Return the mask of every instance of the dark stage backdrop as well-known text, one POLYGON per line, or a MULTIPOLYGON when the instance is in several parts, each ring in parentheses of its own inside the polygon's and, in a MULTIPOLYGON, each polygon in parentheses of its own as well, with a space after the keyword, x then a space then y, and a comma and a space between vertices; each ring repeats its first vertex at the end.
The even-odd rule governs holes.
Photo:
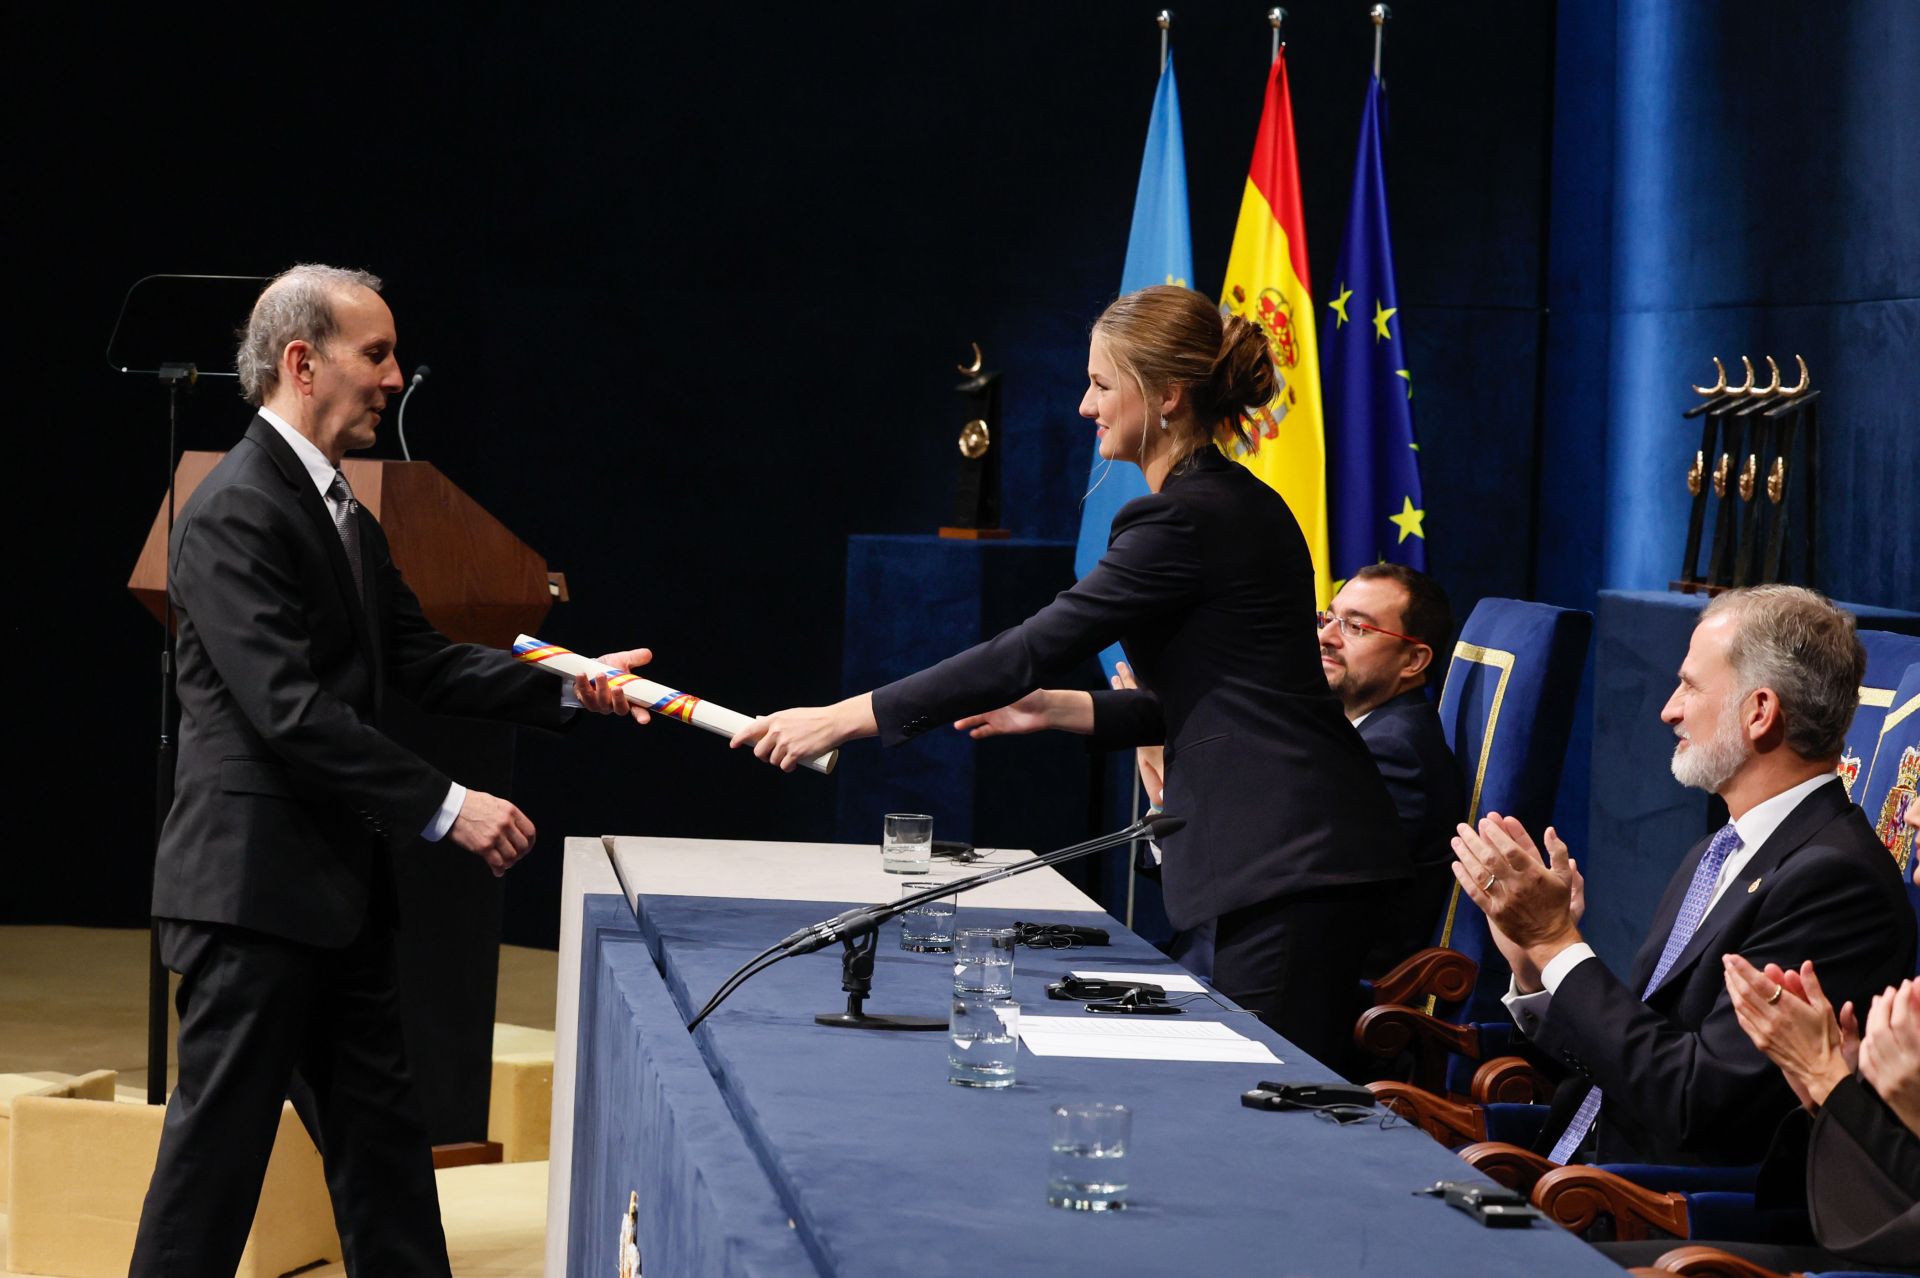
MULTIPOLYGON (((145 917, 157 630, 123 585, 162 488, 164 401, 156 386, 109 374, 100 351, 127 283, 151 271, 271 272, 301 259, 363 265, 387 277, 404 363, 436 370, 408 410, 410 443, 569 575, 574 592, 543 636, 584 650, 651 644, 663 679, 746 710, 838 697, 844 554, 850 532, 931 532, 950 504, 953 365, 976 339, 1006 376, 1006 520, 1021 536, 1071 538, 1090 436, 1077 417, 1087 326, 1117 285, 1157 62, 1154 4, 854 5, 816 15, 778 5, 726 6, 411 6, 368 19, 199 10, 194 18, 48 19, 12 45, 17 326, 9 521, 17 564, 7 688, 20 746, 9 792, 26 818, 0 868, 0 920, 135 925, 145 917), (80 670, 50 674, 50 652, 70 653, 80 670)), ((1637 294, 1579 291, 1618 260, 1623 223, 1587 209, 1553 240, 1568 202, 1624 199, 1592 169, 1641 171, 1615 126, 1615 37, 1639 7, 1406 1, 1388 31, 1389 180, 1435 568, 1464 611, 1486 593, 1587 603, 1598 585, 1660 585, 1602 543, 1614 496, 1640 483, 1611 442, 1619 414, 1648 403, 1576 393, 1610 369, 1606 342, 1564 342, 1545 323, 1547 247, 1603 338, 1637 294), (1564 366, 1542 382, 1542 340, 1564 366)), ((516 793, 549 844, 508 879, 507 939, 552 943, 562 835, 610 831, 738 838, 825 838, 833 822, 832 781, 753 766, 683 726, 588 723, 564 739, 522 736, 516 793)), ((1199 288, 1218 289, 1254 134, 1268 53, 1266 3, 1182 5, 1176 28, 1199 288)), ((1316 296, 1324 294, 1343 220, 1371 38, 1364 2, 1292 6, 1290 61, 1316 296)), ((1798 70, 1800 97, 1767 113, 1769 75, 1721 75, 1714 90, 1746 105, 1720 123, 1756 158, 1823 149, 1792 122, 1846 67, 1798 70)), ((216 384, 192 398, 182 444, 225 448, 247 419, 236 397, 216 384)), ((1893 159, 1848 153, 1804 170, 1794 204, 1817 205, 1815 181, 1844 177, 1863 199, 1893 159)), ((1753 291, 1768 290, 1778 236, 1755 244, 1753 291)), ((1910 247, 1882 293, 1914 295, 1910 247)), ((1798 5, 1740 6, 1749 26, 1798 5)), ((1891 56, 1850 35, 1834 55, 1891 56)))

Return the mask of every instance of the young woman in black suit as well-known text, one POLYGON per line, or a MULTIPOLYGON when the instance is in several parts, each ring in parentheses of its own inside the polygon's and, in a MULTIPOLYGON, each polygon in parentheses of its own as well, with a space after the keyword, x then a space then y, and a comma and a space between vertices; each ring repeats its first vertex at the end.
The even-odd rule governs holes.
POLYGON ((1343 1057, 1359 970, 1376 910, 1389 885, 1412 874, 1390 799, 1361 739, 1330 692, 1318 659, 1312 563, 1297 522, 1281 496, 1216 448, 1240 429, 1241 411, 1270 402, 1280 387, 1263 331, 1189 289, 1148 288, 1115 300, 1094 325, 1081 416, 1095 422, 1101 457, 1140 466, 1150 492, 1116 513, 1105 558, 1081 580, 1024 623, 914 675, 830 706, 790 709, 760 719, 733 739, 782 769, 853 739, 878 735, 891 746, 948 721, 978 737, 1056 728, 1090 735, 1107 748, 1165 743, 1165 809, 1188 822, 1164 847, 1163 881, 1169 916, 1177 928, 1217 920, 1214 985, 1297 1045, 1330 1064, 1343 1057), (1141 686, 1137 690, 1069 691, 1045 687, 1117 640, 1123 644, 1141 686))

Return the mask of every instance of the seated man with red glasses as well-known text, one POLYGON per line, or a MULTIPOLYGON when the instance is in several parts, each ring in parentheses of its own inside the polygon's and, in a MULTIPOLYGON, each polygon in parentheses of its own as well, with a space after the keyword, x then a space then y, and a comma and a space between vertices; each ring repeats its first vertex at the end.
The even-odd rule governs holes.
POLYGON ((1370 750, 1393 800, 1415 870, 1370 949, 1365 972, 1375 976, 1427 944, 1451 887, 1452 833, 1466 811, 1466 790, 1426 685, 1436 670, 1443 671, 1454 622, 1445 591, 1428 575, 1401 565, 1383 563, 1362 567, 1342 587, 1319 620, 1320 657, 1329 685, 1370 750))

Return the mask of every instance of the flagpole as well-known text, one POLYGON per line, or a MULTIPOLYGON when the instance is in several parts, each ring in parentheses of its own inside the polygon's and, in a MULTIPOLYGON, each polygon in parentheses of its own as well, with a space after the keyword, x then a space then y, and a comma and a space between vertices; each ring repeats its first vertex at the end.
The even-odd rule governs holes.
POLYGON ((1385 3, 1372 5, 1370 16, 1375 28, 1375 36, 1373 74, 1376 80, 1381 79, 1382 65, 1382 46, 1384 26, 1391 16, 1389 8, 1385 3))
POLYGON ((1268 18, 1272 31, 1272 51, 1270 61, 1278 59, 1284 43, 1282 33, 1282 26, 1287 16, 1287 12, 1284 8, 1276 7, 1269 10, 1268 18))
POLYGON ((1171 11, 1166 8, 1158 12, 1156 21, 1160 31, 1160 70, 1163 75, 1167 67, 1169 44, 1169 32, 1172 19, 1171 11))

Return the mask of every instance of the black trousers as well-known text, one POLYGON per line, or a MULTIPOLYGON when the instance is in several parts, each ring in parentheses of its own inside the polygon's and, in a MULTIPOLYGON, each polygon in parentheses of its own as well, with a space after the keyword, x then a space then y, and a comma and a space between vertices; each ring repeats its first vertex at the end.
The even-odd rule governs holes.
POLYGON ((1318 889, 1277 898, 1225 914, 1216 921, 1212 980, 1215 988, 1255 1014, 1267 1026, 1326 1065, 1347 1074, 1352 1030, 1359 1000, 1357 990, 1363 958, 1379 921, 1389 885, 1359 884, 1318 889))
POLYGON ((161 959, 182 977, 179 992, 178 1082, 168 1105, 155 1171, 142 1211, 130 1273, 138 1278, 202 1278, 235 1272, 251 1225, 281 1112, 296 1072, 311 1097, 311 1113, 301 1115, 317 1133, 348 1273, 366 1278, 450 1278, 428 1138, 412 1102, 396 993, 396 970, 391 930, 371 920, 352 944, 339 950, 317 948, 232 926, 155 919, 161 959))

